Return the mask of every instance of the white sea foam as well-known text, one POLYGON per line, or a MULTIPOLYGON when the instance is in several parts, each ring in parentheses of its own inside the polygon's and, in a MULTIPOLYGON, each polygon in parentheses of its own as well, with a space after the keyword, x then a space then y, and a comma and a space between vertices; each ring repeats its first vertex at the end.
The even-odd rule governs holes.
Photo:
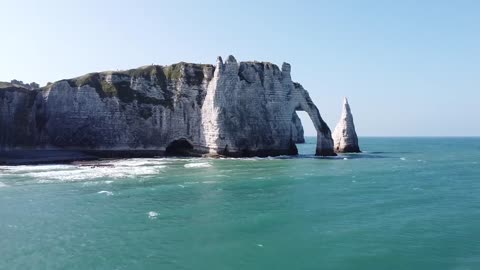
POLYGON ((41 183, 62 182, 69 182, 87 180, 109 177, 107 178, 132 178, 137 176, 156 175, 159 171, 159 167, 96 167, 92 168, 88 167, 73 167, 73 169, 56 171, 49 171, 29 172, 24 175, 41 179, 37 182, 41 183))
POLYGON ((209 180, 210 181, 204 181, 201 183, 206 184, 212 184, 217 183, 217 181, 213 181, 209 180))
POLYGON ((9 186, 1 182, 0 183, 0 188, 4 188, 9 186))
MULTIPOLYGON (((82 183, 83 186, 96 186, 102 184, 101 182, 95 181, 87 181, 82 183)), ((39 183, 48 183, 50 182, 51 183, 56 181, 54 180, 40 180, 39 183), (48 182, 43 182, 43 181, 47 181, 48 182)))
POLYGON ((348 160, 348 158, 343 158, 343 160, 348 160))
POLYGON ((8 173, 23 173, 27 172, 46 171, 51 171, 56 170, 54 171, 65 170, 69 170, 73 168, 75 168, 75 166, 71 165, 22 165, 18 166, 7 166, 1 167, 8 173))
POLYGON ((104 164, 110 164, 116 166, 129 167, 148 166, 152 166, 163 165, 169 163, 164 160, 160 159, 145 159, 137 158, 139 159, 134 159, 116 160, 110 161, 104 164))
POLYGON ((400 160, 405 161, 406 159, 407 158, 401 157, 400 160))
POLYGON ((112 196, 113 194, 114 193, 110 191, 106 191, 105 190, 97 192, 99 194, 105 194, 107 196, 112 196))
MULTIPOLYGON (((8 166, 2 167, 2 173, 6 175, 19 175, 29 177, 36 179, 38 183, 45 183, 68 182, 90 180, 100 178, 132 178, 136 176, 154 175, 159 173, 165 166, 163 161, 152 160, 132 159, 134 160, 113 161, 101 163, 97 166, 59 165, 36 165, 8 166), (111 164, 111 166, 102 166, 105 164, 111 164), (151 164, 150 166, 145 166, 146 163, 151 164)), ((112 182, 104 182, 108 184, 112 182)))
POLYGON ((212 177, 213 177, 226 178, 224 177, 228 178, 232 176, 227 175, 219 174, 217 175, 212 175, 212 177))
POLYGON ((211 164, 207 162, 198 162, 194 163, 188 163, 183 166, 186 168, 204 168, 211 167, 211 164))
POLYGON ((226 160, 230 160, 243 161, 256 161, 270 159, 267 157, 244 157, 240 158, 230 157, 223 157, 219 158, 216 159, 226 160))
POLYGON ((147 213, 149 219, 157 219, 157 218, 159 214, 157 212, 151 211, 147 213))

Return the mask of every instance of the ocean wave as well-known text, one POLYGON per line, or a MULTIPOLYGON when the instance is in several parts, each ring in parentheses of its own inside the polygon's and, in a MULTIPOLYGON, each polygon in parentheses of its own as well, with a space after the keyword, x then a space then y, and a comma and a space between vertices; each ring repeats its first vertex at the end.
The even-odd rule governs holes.
POLYGON ((157 219, 157 218, 159 214, 157 212, 151 211, 147 213, 148 218, 151 219, 157 219))
POLYGON ((162 159, 149 159, 138 158, 134 159, 116 160, 115 160, 104 163, 103 164, 118 166, 127 167, 149 166, 155 166, 167 164, 166 160, 162 159))
POLYGON ((205 168, 213 166, 210 163, 206 162, 197 162, 195 163, 188 163, 183 166, 186 168, 205 168))
POLYGON ((201 183, 206 184, 213 184, 217 183, 217 181, 207 180, 209 181, 204 181, 201 183))
POLYGON ((56 171, 45 171, 31 172, 24 174, 27 176, 40 179, 37 183, 67 182, 70 182, 88 180, 103 178, 132 178, 138 176, 154 175, 159 173, 159 169, 164 166, 146 167, 116 167, 73 167, 73 169, 56 171))
POLYGON ((113 194, 114 193, 110 191, 106 191, 105 190, 97 192, 99 194, 105 194, 107 196, 112 196, 113 194))
POLYGON ((216 175, 212 175, 211 177, 225 178, 229 178, 232 176, 222 174, 218 174, 216 175))
POLYGON ((16 173, 35 172, 48 171, 57 170, 55 171, 64 170, 71 170, 69 169, 74 168, 77 166, 71 165, 20 165, 18 166, 2 166, 3 172, 10 173, 16 173))
MULTIPOLYGON (((101 185, 104 183, 97 181, 85 181, 87 182, 83 182, 83 186, 87 187, 90 186, 94 186, 101 185)), ((55 182, 54 180, 41 180, 38 182, 42 181, 42 183, 55 182), (48 182, 43 182, 43 181, 47 181, 48 182)))
POLYGON ((0 183, 0 188, 2 188, 9 187, 9 186, 1 182, 0 183))

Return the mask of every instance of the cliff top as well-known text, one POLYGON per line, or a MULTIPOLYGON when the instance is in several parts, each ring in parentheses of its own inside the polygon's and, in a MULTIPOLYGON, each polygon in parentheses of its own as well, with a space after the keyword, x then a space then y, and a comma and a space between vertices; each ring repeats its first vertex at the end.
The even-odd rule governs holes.
POLYGON ((30 83, 31 84, 25 83, 23 83, 22 81, 14 80, 10 81, 12 82, 1 82, 0 80, 0 89, 15 88, 25 89, 28 90, 32 90, 40 88, 38 84, 34 82, 30 83))
MULTIPOLYGON (((203 72, 205 68, 213 74, 216 66, 211 64, 189 63, 185 62, 181 62, 169 65, 147 65, 136 68, 125 70, 114 70, 95 72, 90 73, 80 76, 68 79, 63 79, 56 82, 67 81, 72 85, 81 86, 87 84, 94 77, 99 76, 103 77, 112 75, 151 78, 157 76, 163 77, 168 80, 177 80, 182 77, 182 73, 186 73, 187 77, 193 77, 194 81, 188 81, 191 83, 201 83, 203 72)), ((240 66, 260 66, 267 69, 271 68, 278 71, 286 69, 286 70, 290 71, 290 65, 284 62, 280 70, 279 66, 270 62, 258 61, 247 61, 237 62, 234 56, 229 55, 226 61, 223 61, 221 57, 217 57, 217 62, 220 61, 224 64, 227 63, 236 63, 240 66)), ((10 82, 0 82, 0 88, 23 88, 31 90, 41 88, 37 83, 33 82, 29 84, 17 80, 13 80, 10 82)), ((44 88, 48 87, 52 83, 48 83, 44 88)))

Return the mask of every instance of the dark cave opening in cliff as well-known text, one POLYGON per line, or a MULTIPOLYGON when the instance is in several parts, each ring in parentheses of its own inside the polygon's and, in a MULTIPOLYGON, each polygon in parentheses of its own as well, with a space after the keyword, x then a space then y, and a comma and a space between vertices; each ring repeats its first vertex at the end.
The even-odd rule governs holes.
POLYGON ((179 139, 170 143, 167 147, 165 151, 165 156, 191 156, 191 155, 193 151, 193 145, 190 143, 185 139, 179 139))

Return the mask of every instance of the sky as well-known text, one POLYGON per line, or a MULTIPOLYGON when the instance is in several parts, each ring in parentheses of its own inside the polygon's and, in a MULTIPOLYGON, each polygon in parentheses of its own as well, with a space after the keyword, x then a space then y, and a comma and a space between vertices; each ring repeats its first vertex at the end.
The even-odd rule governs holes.
MULTIPOLYGON (((13 1, 0 0, 0 82, 15 79, 43 84, 96 71, 126 69, 154 63, 164 65, 182 61, 214 64, 217 56, 234 55, 238 61, 266 61, 281 65, 283 61, 292 64, 292 79, 301 83, 309 92, 324 119, 333 130, 340 117, 343 96, 348 97, 359 136, 480 136, 480 1, 399 0, 277 1, 246 0, 238 1, 162 1, 122 1, 75 0, 13 1)), ((315 135, 313 125, 306 115, 301 114, 306 135, 315 135)))

